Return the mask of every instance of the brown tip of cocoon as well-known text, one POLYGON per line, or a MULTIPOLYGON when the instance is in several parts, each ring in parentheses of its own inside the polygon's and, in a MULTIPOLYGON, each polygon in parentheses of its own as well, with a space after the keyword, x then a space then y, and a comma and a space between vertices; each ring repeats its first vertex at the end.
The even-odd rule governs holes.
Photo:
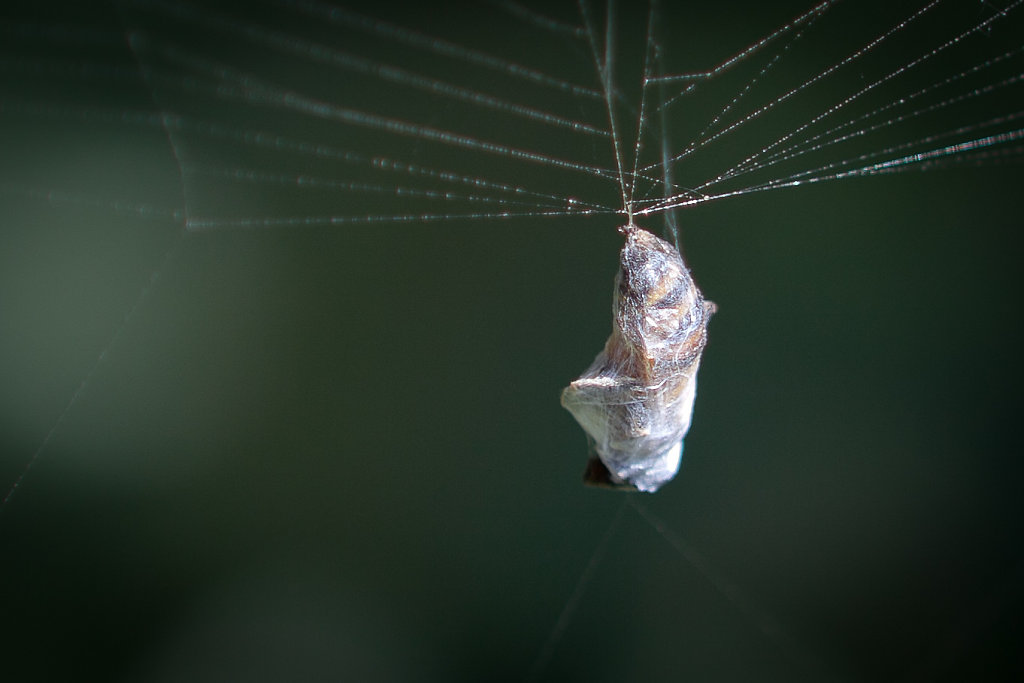
POLYGON ((584 484, 588 486, 626 491, 637 491, 635 487, 620 481, 614 477, 601 460, 597 457, 591 457, 587 464, 583 477, 584 484))

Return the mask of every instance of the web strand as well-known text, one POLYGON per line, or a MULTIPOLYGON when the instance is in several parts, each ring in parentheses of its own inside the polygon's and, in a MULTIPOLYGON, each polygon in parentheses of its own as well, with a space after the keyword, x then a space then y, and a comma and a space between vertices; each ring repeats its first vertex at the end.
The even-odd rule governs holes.
POLYGON ((587 589, 607 553, 608 547, 612 539, 616 534, 621 523, 628 500, 623 500, 587 562, 570 595, 563 606, 559 616, 545 640, 524 681, 528 683, 535 683, 540 680, 550 664, 558 645, 571 623, 577 609, 584 597, 587 589))
POLYGON ((437 79, 423 76, 404 68, 379 62, 327 46, 298 39, 292 36, 235 20, 209 10, 200 11, 187 3, 146 0, 145 6, 179 19, 184 19, 207 30, 219 30, 230 36, 238 36, 281 53, 296 56, 315 64, 321 64, 342 70, 372 77, 392 86, 417 90, 469 104, 480 108, 509 114, 570 131, 601 137, 609 135, 606 131, 591 125, 483 93, 437 79))
MULTIPOLYGON (((182 224, 174 240, 151 273, 148 280, 141 289, 104 346, 85 374, 37 448, 32 454, 0 502, 0 514, 5 509, 63 424, 72 411, 85 394, 88 388, 107 360, 108 355, 117 344, 138 313, 145 305, 164 272, 168 269, 178 253, 188 232, 189 214, 184 168, 178 146, 170 129, 161 114, 162 127, 178 171, 183 204, 182 209, 171 211, 171 218, 182 224)), ((148 82, 147 69, 128 43, 144 83, 148 82)), ((153 103, 157 105, 156 94, 150 89, 149 95, 153 103)), ((154 212, 148 208, 141 212, 150 215, 154 212)), ((120 208, 116 202, 110 207, 116 210, 120 208)), ((133 207, 135 214, 140 212, 138 207, 133 207)))
POLYGON ((585 0, 578 0, 595 65, 602 87, 610 131, 623 210, 626 214, 628 223, 632 225, 632 211, 625 173, 622 152, 622 141, 616 121, 614 93, 614 61, 613 28, 614 6, 612 0, 608 1, 603 58, 599 50, 597 34, 588 10, 585 0))
MULTIPOLYGON (((923 54, 909 63, 890 72, 881 78, 864 87, 816 116, 766 147, 756 154, 749 157, 725 173, 722 177, 728 177, 742 171, 746 167, 764 153, 768 152, 859 99, 890 80, 894 79, 919 66, 959 43, 967 36, 974 33, 992 23, 997 17, 990 17, 947 41, 938 47, 927 51, 923 54)), ((878 44, 880 40, 870 45, 867 49, 878 44)))
MULTIPOLYGON (((677 552, 687 565, 695 570, 753 626, 788 658, 806 672, 815 672, 820 675, 821 667, 812 660, 809 656, 786 632, 776 619, 753 604, 736 585, 726 579, 721 572, 712 567, 706 558, 698 552, 680 536, 669 528, 665 522, 651 512, 647 507, 632 497, 627 501, 633 509, 677 552)), ((817 680, 826 680, 831 678, 827 676, 817 680)))
POLYGON ((402 27, 382 21, 375 20, 336 6, 331 6, 312 0, 277 0, 281 5, 292 8, 299 12, 362 31, 384 39, 404 44, 437 54, 453 58, 458 61, 478 65, 501 73, 514 78, 533 82, 575 95, 598 99, 602 97, 599 91, 577 85, 524 66, 476 50, 470 49, 402 27))
POLYGON ((930 4, 914 12, 909 18, 890 28, 866 44, 860 49, 805 81, 798 86, 778 96, 765 105, 698 143, 691 144, 688 148, 671 158, 671 163, 677 163, 698 149, 715 142, 746 125, 828 77, 835 72, 859 59, 938 5, 940 0, 934 0, 930 4))

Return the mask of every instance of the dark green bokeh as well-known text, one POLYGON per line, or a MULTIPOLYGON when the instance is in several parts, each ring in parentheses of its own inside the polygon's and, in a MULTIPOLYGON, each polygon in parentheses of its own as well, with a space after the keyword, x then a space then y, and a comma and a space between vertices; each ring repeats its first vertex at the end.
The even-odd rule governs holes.
MULTIPOLYGON (((179 221, 5 192, 0 263, 2 482, 5 490, 57 425, 0 518, 5 676, 13 680, 523 680, 624 498, 578 485, 587 454, 583 434, 557 403, 560 389, 590 362, 606 335, 619 238, 614 217, 483 220, 192 232, 182 236, 179 221), (61 412, 86 378, 71 411, 61 412)), ((852 180, 738 198, 680 212, 686 256, 705 295, 719 305, 701 373, 695 419, 678 479, 642 503, 702 554, 719 582, 735 587, 730 600, 628 507, 544 673, 549 680, 952 680, 994 678, 1019 665, 1022 473, 1015 429, 1020 381, 1019 166, 991 165, 852 180), (768 614, 785 634, 766 634, 753 619, 768 614)), ((1 120, 5 181, 175 208, 183 191, 166 136, 160 128, 9 115, 1 120)), ((329 209, 286 192, 230 196, 200 176, 184 187, 192 213, 256 217, 321 215, 329 209)), ((48 98, 59 108, 94 99, 116 112, 189 107, 130 80, 101 92, 83 76, 81 91, 46 92, 45 82, 13 82, 4 98, 15 103, 48 98)), ((694 32, 693 50, 746 43, 793 12, 725 24, 723 16, 688 15, 719 30, 694 32)), ((126 6, 86 12, 89 23, 117 34, 146 23, 145 14, 126 6)), ((367 136, 364 151, 375 154, 392 141, 412 159, 445 167, 420 143, 367 136)), ((287 128, 295 118, 242 104, 256 126, 287 128)), ((505 160, 475 155, 478 175, 503 177, 505 160)), ((475 39, 474 18, 431 30, 475 39)), ((227 153, 188 141, 178 148, 192 159, 227 153)), ((336 126, 310 123, 310 136, 331 145, 336 126)), ((120 64, 133 64, 125 43, 103 44, 120 64)), ((440 126, 445 112, 417 111, 407 116, 440 126)), ((558 132, 532 145, 548 150, 569 144, 558 132)), ((359 212, 392 210, 379 201, 357 197, 359 212)), ((295 71, 293 83, 316 87, 318 75, 295 71)))

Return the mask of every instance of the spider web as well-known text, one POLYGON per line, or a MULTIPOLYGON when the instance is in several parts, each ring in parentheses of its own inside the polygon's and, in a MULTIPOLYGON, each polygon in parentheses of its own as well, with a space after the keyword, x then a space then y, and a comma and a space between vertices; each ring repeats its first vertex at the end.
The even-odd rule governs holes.
MULTIPOLYGON (((757 403, 764 422, 694 433, 676 500, 616 508, 615 502, 570 489, 586 455, 551 397, 585 360, 573 346, 603 339, 615 225, 631 219, 674 235, 711 299, 730 301, 725 278, 765 243, 730 221, 728 208, 770 197, 738 222, 764 222, 839 196, 794 187, 946 170, 977 215, 985 212, 973 176, 1013 179, 1021 152, 1021 5, 932 2, 912 7, 833 2, 772 8, 629 8, 585 3, 540 9, 502 2, 437 10, 382 3, 360 10, 307 0, 268 1, 238 12, 232 4, 137 1, 96 8, 47 4, 5 22, 2 191, 11 221, 5 267, 9 327, 2 532, 12 585, 30 585, 13 603, 21 666, 34 663, 43 644, 77 642, 100 651, 91 672, 195 672, 203 656, 234 672, 245 669, 241 646, 208 653, 195 643, 231 633, 247 644, 267 637, 268 663, 296 661, 286 630, 332 646, 310 646, 301 666, 309 677, 387 664, 394 677, 522 676, 660 680, 688 670, 774 678, 925 677, 941 665, 947 636, 973 661, 984 634, 1006 634, 1005 611, 1019 593, 1013 554, 963 540, 1002 508, 983 513, 950 480, 966 473, 980 491, 999 468, 983 457, 984 475, 945 450, 935 457, 943 474, 910 501, 900 530, 866 543, 871 559, 933 528, 921 520, 947 495, 967 517, 951 548, 976 551, 980 566, 936 573, 966 586, 964 598, 922 608, 936 593, 908 578, 934 557, 923 540, 901 556, 908 568, 885 576, 871 561, 853 578, 827 579, 848 556, 832 545, 815 559, 808 548, 843 521, 855 535, 873 523, 802 496, 800 515, 774 497, 719 511, 763 479, 821 485, 849 466, 837 455, 818 467, 794 454, 790 471, 768 445, 759 466, 750 442, 726 434, 758 429, 768 441, 785 445, 784 417, 757 403), (55 631, 37 577, 60 577, 86 608, 98 604, 81 587, 103 586, 110 613, 98 632, 127 636, 114 622, 142 624, 118 659, 69 616, 55 631), (879 628, 878 611, 851 608, 868 584, 873 602, 909 594, 900 624, 934 623, 858 657, 858 643, 879 628), (794 519, 809 530, 803 543, 777 528, 794 519), (766 527, 782 546, 773 552, 757 538, 766 527), (285 626, 253 627, 271 615, 285 626), (702 450, 725 463, 711 470, 702 450)), ((856 469, 853 478, 884 473, 893 488, 931 441, 897 449, 906 432, 893 432, 896 466, 856 469)), ((823 238, 792 228, 835 269, 844 242, 833 225, 823 238)), ((747 405, 702 376, 708 412, 733 415, 747 405)), ((841 376, 810 354, 810 364, 833 388, 841 376)), ((726 319, 719 334, 725 358, 738 331, 726 319)), ((738 364, 736 387, 765 371, 738 364)), ((894 491, 878 509, 902 510, 894 491)), ((762 352, 782 368, 787 352, 762 352)), ((823 287, 809 275, 796 290, 823 287)), ((910 283, 935 283, 929 269, 910 283)))

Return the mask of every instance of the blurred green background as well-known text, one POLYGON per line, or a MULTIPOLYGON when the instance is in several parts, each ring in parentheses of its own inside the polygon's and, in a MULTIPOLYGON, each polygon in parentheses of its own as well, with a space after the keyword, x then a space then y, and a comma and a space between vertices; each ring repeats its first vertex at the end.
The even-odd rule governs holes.
MULTIPOLYGON (((0 485, 7 491, 43 443, 39 457, 0 514, 4 678, 11 680, 524 680, 613 519, 621 515, 540 678, 556 681, 981 680, 1019 671, 1022 591, 1020 415, 1020 165, 1000 163, 838 182, 740 197, 680 212, 686 258, 706 296, 717 303, 682 471, 662 492, 638 500, 700 554, 725 595, 619 496, 579 485, 588 449, 583 434, 558 403, 560 389, 588 365, 610 330, 611 289, 620 243, 615 216, 268 227, 187 232, 152 206, 227 219, 349 214, 400 213, 384 197, 301 194, 283 183, 244 190, 196 171, 181 181, 165 130, 129 116, 158 110, 305 135, 309 139, 375 155, 393 143, 397 157, 441 168, 454 163, 422 141, 344 128, 137 78, 153 53, 123 36, 173 36, 192 56, 206 49, 206 29, 185 33, 156 13, 130 5, 71 8, 47 5, 32 17, 11 17, 0 133, 3 179, 0 257, 0 485), (85 55, 125 72, 80 72, 49 79, 43 65, 85 55), (62 41, 53 26, 79 26, 62 41), (43 198, 39 189, 82 193, 43 198)), ((695 15, 697 36, 727 52, 796 13, 788 8, 761 15, 695 15)), ((471 153, 474 173, 572 194, 576 177, 471 153)), ((260 166, 262 150, 172 130, 179 157, 260 166)), ((312 64, 306 70, 266 59, 293 86, 372 98, 341 76, 312 64)), ((468 133, 488 121, 396 98, 394 115, 468 133)), ((439 15, 404 24, 483 41, 479 15, 439 15)), ((335 161, 283 154, 277 168, 304 167, 350 172, 335 161)), ((251 21, 295 32, 330 31, 310 20, 270 21, 253 8, 251 21)), ((567 133, 529 136, 530 148, 572 147, 567 133)), ((608 164, 603 142, 572 157, 608 164)), ((247 48, 220 40, 219 48, 252 67, 247 48)), ((346 47, 361 54, 401 49, 372 42, 346 47)), ((594 76, 568 64, 562 72, 594 85, 594 76)))

